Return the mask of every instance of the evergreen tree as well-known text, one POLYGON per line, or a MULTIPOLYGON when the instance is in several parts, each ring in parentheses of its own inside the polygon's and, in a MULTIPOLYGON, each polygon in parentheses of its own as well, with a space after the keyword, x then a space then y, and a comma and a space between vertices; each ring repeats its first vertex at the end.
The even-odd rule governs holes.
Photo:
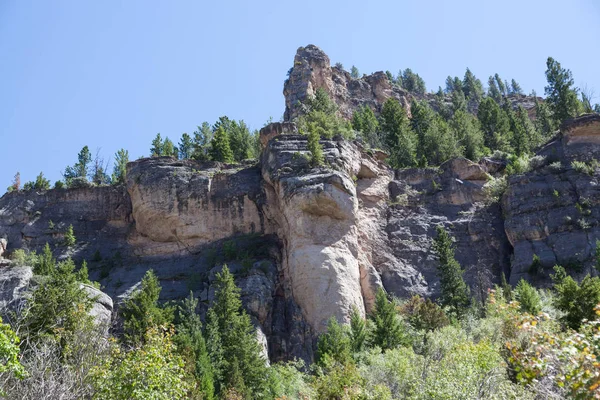
POLYGON ((198 161, 204 161, 208 160, 208 154, 209 144, 211 141, 213 136, 213 132, 208 122, 203 122, 197 129, 193 134, 193 147, 191 157, 192 158, 198 161))
POLYGON ((252 143, 250 131, 244 121, 232 121, 230 129, 228 133, 231 149, 233 153, 234 160, 240 162, 246 159, 250 158, 252 143))
POLYGON ((578 100, 577 97, 577 90, 574 86, 574 81, 570 70, 562 68, 560 63, 549 57, 547 60, 547 65, 546 76, 548 84, 545 88, 546 100, 548 103, 555 119, 560 122, 577 115, 578 100))
POLYGON ((554 282, 553 287, 556 293, 554 300, 554 304, 556 308, 565 313, 561 320, 571 329, 577 330, 584 319, 592 321, 596 319, 595 307, 600 303, 600 277, 591 277, 588 273, 579 284, 570 276, 567 276, 565 269, 559 266, 555 266, 555 274, 550 276, 554 282))
POLYGON ((304 105, 307 112, 298 119, 298 128, 301 134, 308 134, 313 131, 321 138, 325 138, 329 139, 336 135, 340 135, 346 138, 352 137, 352 133, 351 124, 337 116, 337 106, 329 97, 326 91, 322 88, 318 88, 314 96, 307 99, 304 105))
POLYGON ((256 398, 263 394, 266 387, 266 371, 265 360, 261 357, 260 346, 255 335, 255 330, 251 323, 248 314, 241 308, 240 289, 235 285, 233 277, 225 265, 222 271, 216 275, 216 284, 215 299, 211 307, 214 312, 214 317, 217 322, 219 335, 223 351, 220 390, 231 387, 242 392, 246 398, 256 398), (240 370, 240 375, 243 379, 243 386, 231 378, 236 378, 235 369, 240 370))
POLYGON ((437 237, 434 239, 433 248, 439 259, 438 267, 438 273, 440 280, 440 287, 441 291, 440 302, 442 306, 449 307, 456 315, 461 315, 469 305, 469 290, 463 278, 463 271, 460 265, 456 260, 454 254, 454 247, 451 237, 443 227, 440 225, 436 227, 437 237))
POLYGON ((388 70, 385 71, 385 72, 388 79, 390 83, 390 84, 394 85, 395 84, 395 80, 392 73, 388 70))
POLYGON ((499 74, 495 73, 494 78, 503 97, 506 97, 508 93, 507 92, 507 87, 500 77, 499 74))
POLYGON ((164 145, 161 137, 160 133, 157 133, 156 137, 154 138, 152 142, 152 146, 150 150, 150 153, 151 157, 155 157, 162 156, 163 154, 164 145))
POLYGON ((350 361, 352 344, 345 327, 339 324, 335 317, 331 317, 328 321, 326 332, 319 336, 317 347, 317 357, 318 363, 324 366, 328 366, 333 361, 344 365, 350 361))
POLYGON ((453 131, 445 120, 441 116, 436 115, 431 124, 424 137, 424 141, 422 145, 425 157, 431 165, 438 165, 451 158, 456 157, 461 155, 462 151, 456 138, 453 131))
POLYGON ((24 343, 31 345, 42 340, 50 338, 56 340, 63 352, 68 353, 68 349, 76 332, 80 331, 91 325, 92 317, 88 314, 92 306, 92 301, 81 286, 74 271, 75 265, 70 258, 50 268, 46 279, 43 285, 39 285, 33 292, 27 303, 27 309, 24 313, 24 335, 26 339, 24 343))
POLYGON ((426 156, 425 151, 425 137, 432 124, 435 117, 435 113, 426 101, 418 101, 413 99, 411 106, 411 112, 412 116, 410 120, 410 125, 413 132, 415 133, 417 141, 416 146, 416 156, 419 160, 426 156))
POLYGON ((364 105, 354 112, 352 120, 352 125, 354 130, 361 132, 363 139, 372 147, 380 147, 380 145, 377 133, 379 129, 379 123, 372 109, 368 106, 364 105))
POLYGON ((425 81, 417 74, 412 72, 412 71, 409 67, 403 71, 402 76, 402 87, 412 93, 423 95, 426 91, 425 81))
POLYGON ((192 367, 192 373, 198 383, 198 388, 202 399, 213 399, 215 390, 214 385, 213 370, 203 334, 201 320, 196 311, 198 304, 198 300, 190 291, 190 296, 179 303, 176 308, 176 325, 177 333, 174 337, 173 340, 177 347, 179 352, 187 361, 187 365, 192 367))
POLYGON ((538 315, 541 311, 541 300, 538 291, 525 280, 521 279, 517 285, 515 289, 515 296, 516 300, 520 303, 521 311, 529 313, 533 315, 538 315))
POLYGON ((484 143, 487 148, 494 150, 496 149, 504 151, 508 151, 509 141, 511 136, 510 129, 510 120, 502 108, 490 96, 489 98, 484 99, 479 106, 477 115, 484 137, 484 143))
POLYGON ((163 145, 162 154, 164 156, 174 157, 176 160, 178 157, 178 150, 174 145, 172 141, 167 137, 164 141, 163 145))
POLYGON ((52 252, 48 243, 46 243, 43 250, 42 254, 38 258, 37 262, 33 270, 35 274, 44 275, 50 275, 53 271, 55 267, 56 261, 53 256, 52 252))
POLYGON ((318 166, 323 165, 324 161, 323 149, 320 143, 320 137, 317 128, 310 130, 308 134, 307 143, 307 147, 311 154, 311 162, 314 166, 318 166))
POLYGON ((488 80, 488 96, 493 99, 496 103, 501 103, 502 99, 502 95, 499 89, 496 81, 494 77, 490 76, 488 80))
POLYGON ((416 141, 410 127, 406 112, 397 100, 390 98, 384 103, 380 117, 381 120, 380 125, 384 135, 384 141, 391 153, 390 164, 395 168, 409 167, 416 165, 416 141))
POLYGON ((215 131, 214 136, 211 142, 211 146, 209 152, 209 154, 212 160, 217 161, 228 163, 234 162, 233 153, 231 149, 228 136, 225 130, 222 126, 219 126, 217 130, 215 131))
POLYGON ((395 82, 398 87, 400 88, 404 88, 403 76, 402 78, 403 73, 402 69, 400 69, 397 74, 395 82))
POLYGON ((124 184, 126 177, 126 166, 129 161, 129 155, 128 151, 124 149, 120 149, 115 153, 113 170, 112 179, 113 184, 124 184))
POLYGON ((43 172, 40 172, 40 173, 36 178, 35 182, 33 184, 33 189, 45 191, 50 189, 50 181, 44 177, 43 172))
POLYGON ((458 141, 464 152, 463 151, 465 157, 473 161, 478 161, 483 152, 483 135, 480 129, 478 121, 473 115, 459 109, 454 115, 450 121, 450 126, 454 133, 454 136, 458 141))
POLYGON ((221 338, 218 318, 213 308, 209 308, 206 315, 206 325, 204 333, 206 345, 211 367, 212 367, 213 381, 216 393, 219 393, 221 389, 221 384, 224 379, 223 375, 226 367, 226 361, 224 358, 224 353, 223 344, 221 338))
POLYGON ((179 142, 178 148, 179 152, 179 159, 188 159, 192 157, 193 147, 193 141, 190 135, 186 133, 183 133, 179 142))
POLYGON ((87 178, 89 170, 88 167, 91 161, 91 154, 89 150, 88 146, 84 146, 78 154, 78 162, 73 166, 67 166, 64 170, 63 175, 68 186, 70 186, 74 179, 81 179, 87 181, 87 178))
POLYGON ((523 90, 515 79, 512 79, 511 82, 511 93, 514 94, 519 95, 523 95, 523 90))
POLYGON ((76 243, 76 238, 74 234, 73 225, 69 225, 64 235, 64 244, 69 247, 74 246, 76 243))
POLYGON ((360 74, 358 69, 357 67, 353 65, 351 68, 350 74, 353 79, 357 79, 360 78, 360 74))
POLYGON ((467 68, 462 84, 463 91, 465 96, 469 102, 473 102, 478 105, 484 95, 483 86, 481 81, 475 77, 475 75, 467 68))
POLYGON ((405 328, 396 310, 394 302, 389 300, 384 290, 380 287, 377 292, 372 314, 370 317, 374 324, 373 337, 373 344, 384 350, 392 349, 407 344, 407 336, 405 332, 405 328))
POLYGON ((170 324, 173 318, 173 308, 163 308, 159 306, 158 301, 161 289, 158 279, 152 270, 148 270, 142 280, 140 289, 134 292, 125 302, 121 310, 124 322, 123 325, 126 339, 130 343, 138 345, 144 341, 145 336, 149 329, 153 328, 164 327, 170 324))
POLYGON ((363 350, 365 346, 367 338, 367 329, 366 322, 356 306, 353 306, 350 316, 350 338, 352 350, 355 352, 359 352, 363 350))

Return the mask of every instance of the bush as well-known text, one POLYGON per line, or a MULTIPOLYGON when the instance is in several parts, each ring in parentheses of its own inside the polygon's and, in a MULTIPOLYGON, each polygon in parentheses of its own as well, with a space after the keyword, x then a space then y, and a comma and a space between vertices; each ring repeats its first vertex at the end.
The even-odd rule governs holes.
POLYGON ((521 279, 517 285, 514 292, 516 300, 520 303, 521 311, 529 313, 533 315, 537 315, 541 310, 541 300, 538 291, 533 287, 525 280, 521 279))
POLYGON ((446 314, 443 309, 429 299, 425 299, 415 295, 401 307, 401 312, 409 323, 416 329, 419 330, 432 331, 447 326, 450 322, 446 314))
POLYGON ((70 224, 64 235, 64 242, 65 246, 70 247, 75 245, 76 243, 76 239, 74 233, 72 224, 71 226, 70 224))

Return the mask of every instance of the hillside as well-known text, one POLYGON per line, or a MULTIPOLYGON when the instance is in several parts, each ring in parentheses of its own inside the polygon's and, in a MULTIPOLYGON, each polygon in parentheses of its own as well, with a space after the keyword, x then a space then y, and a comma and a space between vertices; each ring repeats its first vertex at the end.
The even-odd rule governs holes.
MULTIPOLYGON (((121 335, 121 308, 136 290, 148 270, 153 270, 161 284, 160 302, 183 299, 191 294, 199 300, 197 311, 205 322, 209 306, 216 301, 223 264, 227 265, 241 291, 241 301, 257 331, 262 353, 272 363, 296 359, 312 363, 317 360, 317 338, 331 327, 330 317, 347 325, 355 309, 362 318, 374 312, 379 290, 404 301, 415 295, 436 300, 443 299, 439 252, 434 245, 442 230, 454 238, 455 256, 474 303, 482 306, 496 285, 518 285, 523 278, 538 288, 550 287, 554 265, 561 265, 579 282, 587 275, 598 276, 596 244, 600 237, 600 201, 598 160, 600 156, 600 114, 587 114, 567 121, 531 153, 525 153, 519 158, 484 156, 472 161, 459 154, 436 165, 390 167, 388 152, 372 147, 364 137, 320 136, 316 144, 322 152, 322 162, 315 162, 315 144, 310 132, 303 131, 306 99, 314 98, 318 88, 324 89, 336 106, 336 118, 351 121, 355 112, 367 105, 379 115, 389 98, 397 100, 411 119, 411 105, 422 99, 436 111, 436 94, 415 94, 391 83, 384 71, 358 78, 330 64, 329 58, 314 45, 299 49, 284 87, 285 121, 267 124, 259 132, 260 152, 258 160, 233 163, 156 156, 128 162, 123 184, 13 191, 0 198, 0 302, 4 307, 3 315, 23 305, 27 290, 39 284, 30 266, 10 260, 20 250, 42 254, 47 243, 57 261, 72 259, 77 267, 86 260, 90 280, 100 283, 99 289, 89 288, 97 296, 93 315, 117 321, 111 332, 121 335), (71 228, 75 243, 65 244, 71 228)), ((514 109, 522 107, 534 121, 537 100, 523 94, 506 97, 514 109)), ((469 112, 477 116, 477 108, 469 107, 469 112)))

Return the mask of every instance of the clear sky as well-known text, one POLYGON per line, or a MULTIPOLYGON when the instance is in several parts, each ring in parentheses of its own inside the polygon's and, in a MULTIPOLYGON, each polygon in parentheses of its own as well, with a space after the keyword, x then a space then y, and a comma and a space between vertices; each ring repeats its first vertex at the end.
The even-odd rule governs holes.
POLYGON ((593 88, 600 96, 600 2, 596 0, 551 0, 357 1, 306 0, 302 1, 157 1, 5 0, 0 2, 0 195, 10 183, 16 171, 21 171, 22 181, 32 180, 41 171, 54 182, 66 165, 75 164, 78 151, 85 145, 109 159, 121 147, 128 149, 132 159, 148 155, 151 141, 157 131, 177 142, 182 132, 190 133, 203 121, 213 122, 221 115, 244 120, 253 128, 260 128, 271 117, 277 121, 284 112, 283 82, 298 47, 316 43, 330 56, 332 63, 341 62, 348 70, 354 63, 362 73, 410 67, 425 79, 428 89, 437 89, 449 74, 462 77, 467 66, 486 84, 488 75, 498 72, 504 79, 516 78, 527 93, 534 89, 543 95, 545 60, 550 55, 572 71, 577 85, 593 88))

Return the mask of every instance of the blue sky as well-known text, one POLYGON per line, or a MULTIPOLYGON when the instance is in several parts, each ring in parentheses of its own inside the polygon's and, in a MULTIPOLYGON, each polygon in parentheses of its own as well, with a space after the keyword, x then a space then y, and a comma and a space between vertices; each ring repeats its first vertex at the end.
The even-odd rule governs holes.
POLYGON ((443 85, 447 75, 463 76, 467 66, 485 83, 489 75, 498 72, 504 79, 516 78, 526 92, 543 93, 545 61, 551 55, 573 72, 577 86, 586 84, 600 95, 600 2, 595 0, 495 1, 468 0, 444 1, 253 1, 59 1, 8 0, 0 2, 0 174, 0 194, 10 183, 16 171, 21 171, 22 181, 32 180, 41 171, 54 182, 66 165, 75 164, 78 151, 85 145, 109 159, 120 148, 128 149, 132 159, 148 154, 151 140, 157 132, 178 141, 182 132, 190 133, 203 121, 213 122, 221 115, 244 120, 253 128, 259 128, 271 117, 278 121, 284 110, 282 85, 297 48, 311 43, 320 46, 334 62, 342 62, 348 70, 353 63, 364 73, 410 67, 424 78, 429 89, 443 85))

